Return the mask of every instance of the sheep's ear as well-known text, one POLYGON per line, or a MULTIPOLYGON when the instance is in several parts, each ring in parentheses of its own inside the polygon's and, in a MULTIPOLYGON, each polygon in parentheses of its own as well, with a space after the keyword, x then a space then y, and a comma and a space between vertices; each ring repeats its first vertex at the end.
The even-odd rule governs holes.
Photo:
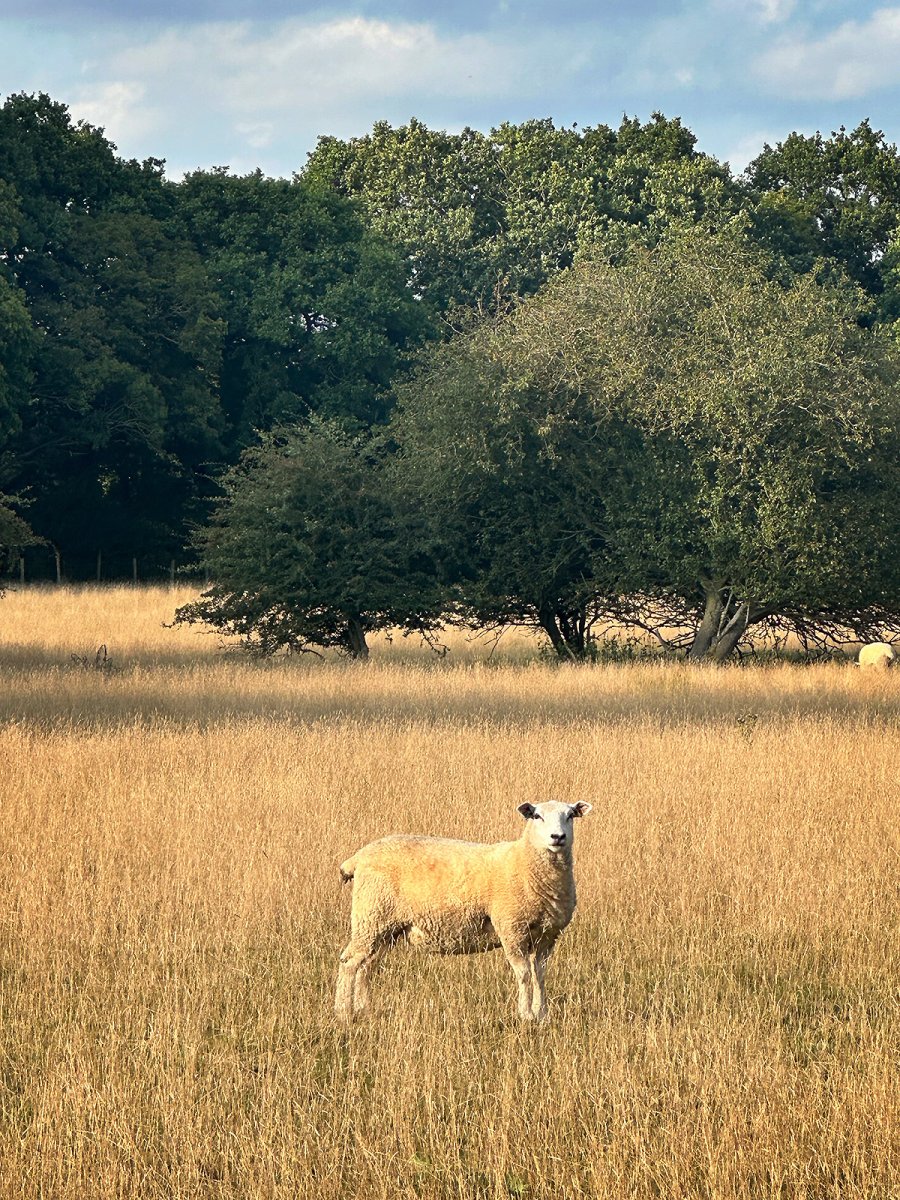
POLYGON ((526 819, 533 819, 536 811, 535 805, 528 803, 524 803, 517 806, 517 811, 526 819))
POLYGON ((572 806, 573 816, 581 817, 586 815, 591 811, 593 806, 587 802, 578 802, 572 806))

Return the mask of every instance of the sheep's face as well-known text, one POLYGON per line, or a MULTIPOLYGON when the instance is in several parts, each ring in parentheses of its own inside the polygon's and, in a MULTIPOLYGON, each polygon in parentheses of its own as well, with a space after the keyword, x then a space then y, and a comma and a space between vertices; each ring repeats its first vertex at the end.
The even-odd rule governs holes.
POLYGON ((537 848, 556 853, 572 849, 574 818, 586 815, 590 811, 592 806, 584 801, 572 805, 555 801, 550 801, 535 805, 524 803, 518 807, 518 812, 527 820, 526 836, 528 841, 537 848))

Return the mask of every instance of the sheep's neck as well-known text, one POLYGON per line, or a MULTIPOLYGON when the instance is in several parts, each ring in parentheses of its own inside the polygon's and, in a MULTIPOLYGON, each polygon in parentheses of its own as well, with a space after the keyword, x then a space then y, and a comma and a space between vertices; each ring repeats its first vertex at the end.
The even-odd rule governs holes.
POLYGON ((568 924, 575 906, 576 899, 571 846, 555 852, 534 845, 524 838, 520 844, 520 879, 526 894, 530 894, 537 903, 544 919, 549 921, 550 926, 561 930, 568 924))
POLYGON ((551 874, 560 876, 571 873, 573 864, 572 850, 570 846, 557 850, 552 850, 542 847, 535 846, 528 838, 524 837, 519 840, 525 852, 523 856, 523 869, 529 873, 538 872, 542 877, 551 874))

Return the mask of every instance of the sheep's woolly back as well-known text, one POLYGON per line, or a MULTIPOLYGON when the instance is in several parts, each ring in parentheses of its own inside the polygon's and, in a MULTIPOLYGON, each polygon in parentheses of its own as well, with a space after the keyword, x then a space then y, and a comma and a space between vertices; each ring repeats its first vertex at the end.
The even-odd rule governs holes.
POLYGON ((436 952, 474 952, 497 944, 497 934, 560 931, 569 923, 576 904, 571 853, 553 854, 535 849, 525 837, 513 842, 485 844, 446 839, 396 835, 368 844, 342 866, 342 874, 354 873, 354 921, 357 927, 411 929, 410 941, 436 952))
POLYGON ((858 656, 858 663, 861 668, 886 669, 890 668, 894 665, 897 655, 895 648, 890 643, 880 642, 875 642, 862 647, 858 656))

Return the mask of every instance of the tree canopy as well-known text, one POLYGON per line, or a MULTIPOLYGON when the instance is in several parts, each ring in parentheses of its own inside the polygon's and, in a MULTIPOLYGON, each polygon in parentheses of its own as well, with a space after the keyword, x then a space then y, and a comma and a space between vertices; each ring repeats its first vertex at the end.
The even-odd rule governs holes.
POLYGON ((861 297, 852 286, 827 286, 808 274, 786 285, 772 278, 771 264, 737 230, 718 235, 680 234, 649 250, 638 245, 616 260, 585 258, 510 315, 430 356, 419 374, 403 385, 395 432, 462 602, 476 620, 522 621, 541 625, 560 651, 582 654, 589 622, 603 614, 646 624, 647 601, 658 601, 657 631, 674 618, 692 626, 691 655, 726 657, 747 630, 765 619, 801 631, 841 622, 860 631, 874 630, 900 603, 900 583, 894 546, 900 522, 900 417, 897 358, 891 340, 860 327, 861 297))
POLYGON ((274 432, 243 454, 240 463, 226 474, 211 524, 198 537, 204 563, 215 581, 199 601, 179 609, 179 622, 202 622, 240 639, 258 653, 269 654, 281 649, 300 651, 315 647, 337 647, 358 658, 368 656, 367 633, 396 626, 427 631, 440 620, 442 606, 430 561, 423 552, 417 513, 405 506, 385 467, 385 446, 377 441, 351 436, 335 423, 316 418, 300 429, 274 432))
POLYGON ((259 172, 237 178, 221 169, 189 174, 177 188, 178 212, 215 286, 225 328, 219 393, 235 450, 253 443, 255 432, 318 413, 361 429, 385 421, 387 392, 401 364, 404 351, 428 334, 428 322, 407 285, 402 259, 384 238, 367 229, 352 202, 307 182, 268 179, 259 172))
POLYGON ((796 271, 808 271, 818 259, 837 263, 869 293, 878 296, 884 287, 884 254, 900 222, 900 159, 897 149, 865 120, 850 133, 843 127, 826 139, 820 132, 808 137, 794 132, 774 147, 768 145, 748 167, 744 179, 754 203, 748 208, 753 214, 756 236, 761 242, 786 257, 796 271))
POLYGON ((549 119, 503 124, 487 135, 468 128, 457 134, 431 130, 415 119, 398 129, 379 121, 370 134, 347 141, 323 137, 304 170, 304 177, 360 202, 370 222, 405 253, 411 285, 433 309, 443 312, 459 306, 489 309, 506 298, 531 294, 557 271, 571 265, 578 250, 597 240, 656 236, 671 224, 735 210, 741 199, 726 167, 695 150, 696 137, 678 120, 655 114, 647 124, 625 117, 619 127, 558 128, 549 119))

